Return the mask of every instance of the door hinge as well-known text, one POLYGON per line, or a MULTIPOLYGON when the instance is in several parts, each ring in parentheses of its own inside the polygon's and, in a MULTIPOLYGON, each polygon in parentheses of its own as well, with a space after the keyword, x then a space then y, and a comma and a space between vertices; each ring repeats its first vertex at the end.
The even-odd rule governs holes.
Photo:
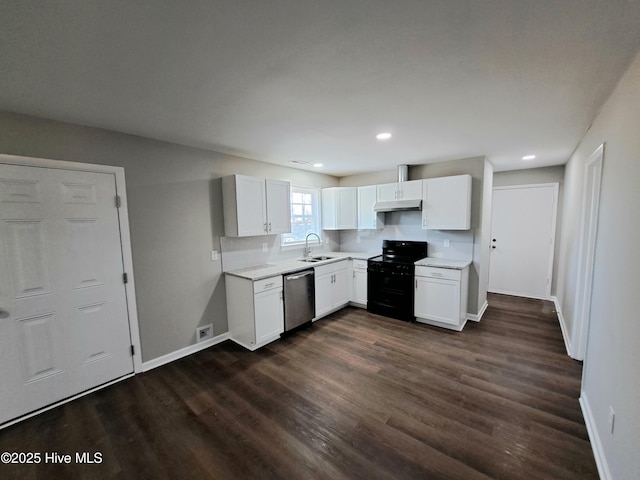
POLYGON ((125 271, 123 274, 123 283, 126 284, 128 283, 128 275, 125 271))
POLYGON ((116 208, 120 208, 121 206, 121 197, 118 195, 116 195, 115 198, 115 204, 116 208))
POLYGON ((135 354, 135 346, 133 345, 130 346, 131 356, 134 356, 135 354))

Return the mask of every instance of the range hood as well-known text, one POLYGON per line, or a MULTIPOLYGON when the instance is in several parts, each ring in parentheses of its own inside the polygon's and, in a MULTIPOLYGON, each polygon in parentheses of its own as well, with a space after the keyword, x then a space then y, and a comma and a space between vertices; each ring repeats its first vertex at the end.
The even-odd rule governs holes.
MULTIPOLYGON (((409 211, 418 211, 422 209, 422 200, 417 199, 411 200, 401 200, 384 201, 376 202, 374 205, 374 211, 379 212, 409 211)), ((408 178, 408 165, 398 165, 398 183, 405 182, 408 178)))
POLYGON ((409 211, 418 211, 422 209, 422 200, 394 200, 396 201, 376 202, 374 205, 374 211, 379 212, 409 211))

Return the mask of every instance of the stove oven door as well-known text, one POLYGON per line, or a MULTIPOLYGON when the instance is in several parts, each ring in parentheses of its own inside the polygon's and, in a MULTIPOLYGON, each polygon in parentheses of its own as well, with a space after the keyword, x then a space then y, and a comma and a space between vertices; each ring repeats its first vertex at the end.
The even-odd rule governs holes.
POLYGON ((410 321, 414 320, 414 292, 413 275, 407 273, 387 272, 374 270, 370 268, 368 270, 368 298, 367 309, 369 312, 403 320, 410 321))

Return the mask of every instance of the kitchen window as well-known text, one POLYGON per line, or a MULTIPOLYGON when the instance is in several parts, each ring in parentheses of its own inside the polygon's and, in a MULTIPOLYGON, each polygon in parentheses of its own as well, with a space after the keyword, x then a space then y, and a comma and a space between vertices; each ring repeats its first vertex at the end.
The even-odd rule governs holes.
MULTIPOLYGON (((305 243, 306 235, 312 232, 321 235, 320 194, 320 190, 314 188, 291 186, 291 233, 281 234, 281 246, 301 245, 305 243)), ((317 244, 317 238, 311 237, 312 243, 317 244)))

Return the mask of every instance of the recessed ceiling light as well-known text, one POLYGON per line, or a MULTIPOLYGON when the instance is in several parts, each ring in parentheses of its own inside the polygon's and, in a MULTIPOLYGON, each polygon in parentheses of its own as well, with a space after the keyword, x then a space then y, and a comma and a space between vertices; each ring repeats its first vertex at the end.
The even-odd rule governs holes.
POLYGON ((536 155, 527 155, 522 157, 522 160, 527 161, 534 160, 536 157, 536 155))
POLYGON ((376 135, 376 138, 379 140, 387 140, 391 138, 392 136, 392 134, 387 132, 383 132, 376 135))
POLYGON ((314 162, 313 167, 318 168, 324 167, 323 166, 323 164, 321 163, 315 163, 314 162))

